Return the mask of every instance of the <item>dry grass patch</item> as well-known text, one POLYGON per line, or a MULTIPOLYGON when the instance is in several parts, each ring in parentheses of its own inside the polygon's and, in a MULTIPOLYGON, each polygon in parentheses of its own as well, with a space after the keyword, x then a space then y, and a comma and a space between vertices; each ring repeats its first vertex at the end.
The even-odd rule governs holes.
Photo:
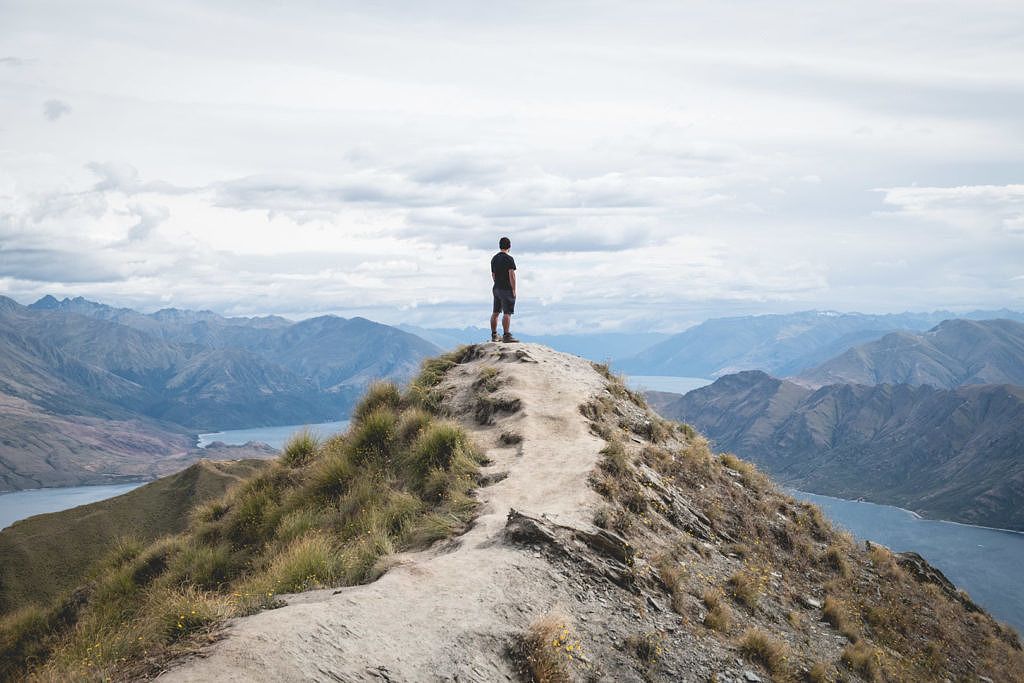
POLYGON ((510 647, 510 655, 523 677, 534 683, 569 683, 572 679, 572 665, 580 661, 581 645, 574 635, 566 617, 559 614, 549 614, 532 623, 528 630, 510 647))
POLYGON ((747 567, 729 577, 728 584, 729 590, 735 599, 752 610, 756 610, 766 585, 766 578, 751 567, 747 567))
POLYGON ((889 679, 885 674, 886 669, 884 652, 880 648, 874 647, 863 641, 845 647, 841 655, 841 661, 851 670, 872 683, 883 681, 889 679))
POLYGON ((788 645, 759 628, 754 627, 746 630, 740 639, 738 644, 740 652, 749 659, 763 664, 777 681, 791 680, 790 662, 791 654, 788 645))
POLYGON ((822 614, 825 621, 837 629, 840 633, 848 638, 852 642, 857 642, 860 637, 857 627, 849 615, 849 609, 843 602, 832 596, 827 596, 822 607, 822 614))
POLYGON ((721 590, 716 588, 707 588, 702 591, 700 598, 708 609, 704 619, 704 623, 707 627, 722 633, 727 633, 731 627, 732 623, 732 614, 727 604, 722 600, 723 594, 721 590))
POLYGON ((661 658, 663 653, 665 637, 662 633, 653 630, 631 636, 626 639, 626 644, 634 654, 638 660, 648 668, 653 668, 661 658))

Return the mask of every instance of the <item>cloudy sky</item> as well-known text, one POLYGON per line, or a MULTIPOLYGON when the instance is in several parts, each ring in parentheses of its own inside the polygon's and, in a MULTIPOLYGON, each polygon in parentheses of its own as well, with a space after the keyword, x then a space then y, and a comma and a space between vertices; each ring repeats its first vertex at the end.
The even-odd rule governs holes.
POLYGON ((0 292, 26 303, 44 294, 77 295, 148 310, 171 306, 302 317, 327 312, 433 326, 484 325, 490 304, 488 260, 500 235, 509 234, 520 269, 520 329, 533 331, 676 330, 708 316, 821 308, 872 312, 1024 306, 1024 5, 1017 0, 899 1, 481 2, 155 2, 0 0, 0 292))

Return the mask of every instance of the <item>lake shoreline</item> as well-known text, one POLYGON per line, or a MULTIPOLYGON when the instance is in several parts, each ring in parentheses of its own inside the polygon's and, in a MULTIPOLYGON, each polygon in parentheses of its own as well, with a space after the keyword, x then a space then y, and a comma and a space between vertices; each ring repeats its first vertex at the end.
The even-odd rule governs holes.
POLYGON ((1003 528, 962 522, 954 520, 924 516, 917 512, 893 504, 876 502, 865 498, 855 499, 847 499, 826 494, 807 491, 786 486, 780 487, 787 493, 794 492, 811 495, 838 501, 867 504, 876 506, 896 509, 909 514, 921 521, 946 523, 966 527, 1024 535, 1024 530, 1003 528))

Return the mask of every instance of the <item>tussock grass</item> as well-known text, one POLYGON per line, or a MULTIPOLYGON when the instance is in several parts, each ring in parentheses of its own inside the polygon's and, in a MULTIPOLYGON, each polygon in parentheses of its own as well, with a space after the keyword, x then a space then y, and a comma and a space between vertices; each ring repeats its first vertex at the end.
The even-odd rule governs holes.
POLYGON ((367 416, 381 408, 385 408, 393 411, 401 406, 402 400, 401 393, 396 384, 386 381, 379 381, 370 385, 363 397, 352 412, 352 421, 357 423, 363 421, 367 416))
POLYGON ((849 578, 851 575, 851 571, 847 557, 850 548, 841 546, 837 544, 830 544, 823 554, 822 561, 824 564, 844 578, 849 578))
POLYGON ((620 477, 626 474, 629 468, 629 459, 623 444, 617 440, 613 440, 608 443, 600 452, 603 457, 599 464, 600 468, 611 476, 620 477))
POLYGON ((627 637, 626 641, 627 645, 633 652, 637 659, 647 667, 651 668, 655 666, 661 658, 663 654, 665 637, 662 633, 653 630, 627 637))
POLYGON ((386 569, 389 555, 448 537, 464 529, 475 513, 476 502, 469 494, 475 485, 481 454, 460 426, 439 418, 425 392, 436 385, 452 358, 426 363, 423 374, 404 397, 392 383, 375 383, 358 406, 349 432, 321 442, 305 431, 292 437, 280 459, 232 488, 227 494, 192 511, 187 531, 146 545, 129 539, 110 552, 74 600, 12 614, 0 623, 1 678, 21 678, 27 674, 46 680, 94 680, 145 677, 149 667, 191 647, 190 643, 232 615, 248 614, 278 604, 278 594, 371 581, 386 569))
POLYGON ((525 633, 520 636, 510 649, 510 654, 520 673, 525 679, 534 683, 568 683, 573 680, 571 665, 580 655, 580 642, 576 640, 568 621, 563 615, 551 613, 533 622, 525 633))
POLYGON ((723 633, 727 633, 731 627, 732 621, 732 613, 728 606, 722 599, 723 595, 720 589, 708 587, 704 589, 700 596, 702 601, 708 609, 704 619, 704 624, 709 628, 723 633))
POLYGON ((807 672, 806 678, 809 683, 833 683, 836 679, 832 672, 833 668, 820 661, 814 663, 807 672))
POLYGON ((886 680, 884 673, 884 666, 885 658, 884 653, 881 649, 873 647, 863 642, 847 645, 842 652, 840 659, 851 670, 872 683, 879 682, 886 680))
POLYGON ((822 614, 825 621, 834 627, 843 635, 847 637, 850 641, 856 643, 859 639, 859 634, 856 625, 850 617, 848 607, 839 600, 831 596, 827 596, 822 607, 822 614))
POLYGON ((754 627, 746 630, 738 643, 740 652, 750 660, 762 663, 769 671, 775 680, 790 680, 790 663, 791 653, 789 647, 782 641, 772 636, 759 628, 754 627))
POLYGON ((729 577, 728 582, 729 591, 737 601, 745 605, 752 610, 756 610, 764 590, 764 579, 749 568, 745 568, 729 577))
POLYGON ((749 461, 743 460, 734 455, 729 453, 725 453, 720 456, 722 464, 740 474, 742 483, 748 487, 756 491, 763 491, 768 489, 772 486, 770 480, 766 475, 759 471, 755 465, 749 461))
POLYGON ((281 462, 290 467, 298 467, 307 463, 320 448, 320 440, 310 429, 305 428, 292 436, 284 446, 280 458, 281 462))

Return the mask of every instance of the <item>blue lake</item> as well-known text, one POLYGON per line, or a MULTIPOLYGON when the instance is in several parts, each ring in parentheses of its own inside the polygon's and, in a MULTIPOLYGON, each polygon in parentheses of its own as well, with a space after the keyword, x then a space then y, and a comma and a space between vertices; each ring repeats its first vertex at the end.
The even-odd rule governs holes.
POLYGON ((1024 565, 1024 533, 921 518, 909 511, 896 507, 860 501, 852 501, 787 489, 788 493, 796 498, 817 504, 834 523, 848 531, 860 540, 868 540, 882 544, 897 552, 914 551, 921 555, 996 617, 1024 633, 1024 584, 1021 580, 1021 569, 1024 565))
POLYGON ((104 485, 37 489, 0 494, 0 530, 19 520, 35 515, 64 510, 120 495, 140 486, 146 482, 139 482, 128 484, 104 485))
POLYGON ((200 434, 198 446, 203 447, 218 441, 231 445, 241 445, 251 441, 261 442, 267 444, 276 449, 281 449, 291 436, 304 428, 308 428, 312 432, 323 439, 348 429, 349 420, 338 421, 306 425, 293 425, 232 430, 200 434))
POLYGON ((702 378, 667 376, 647 376, 634 375, 625 377, 629 387, 635 390, 645 391, 659 391, 683 394, 698 388, 712 384, 714 380, 702 378))

